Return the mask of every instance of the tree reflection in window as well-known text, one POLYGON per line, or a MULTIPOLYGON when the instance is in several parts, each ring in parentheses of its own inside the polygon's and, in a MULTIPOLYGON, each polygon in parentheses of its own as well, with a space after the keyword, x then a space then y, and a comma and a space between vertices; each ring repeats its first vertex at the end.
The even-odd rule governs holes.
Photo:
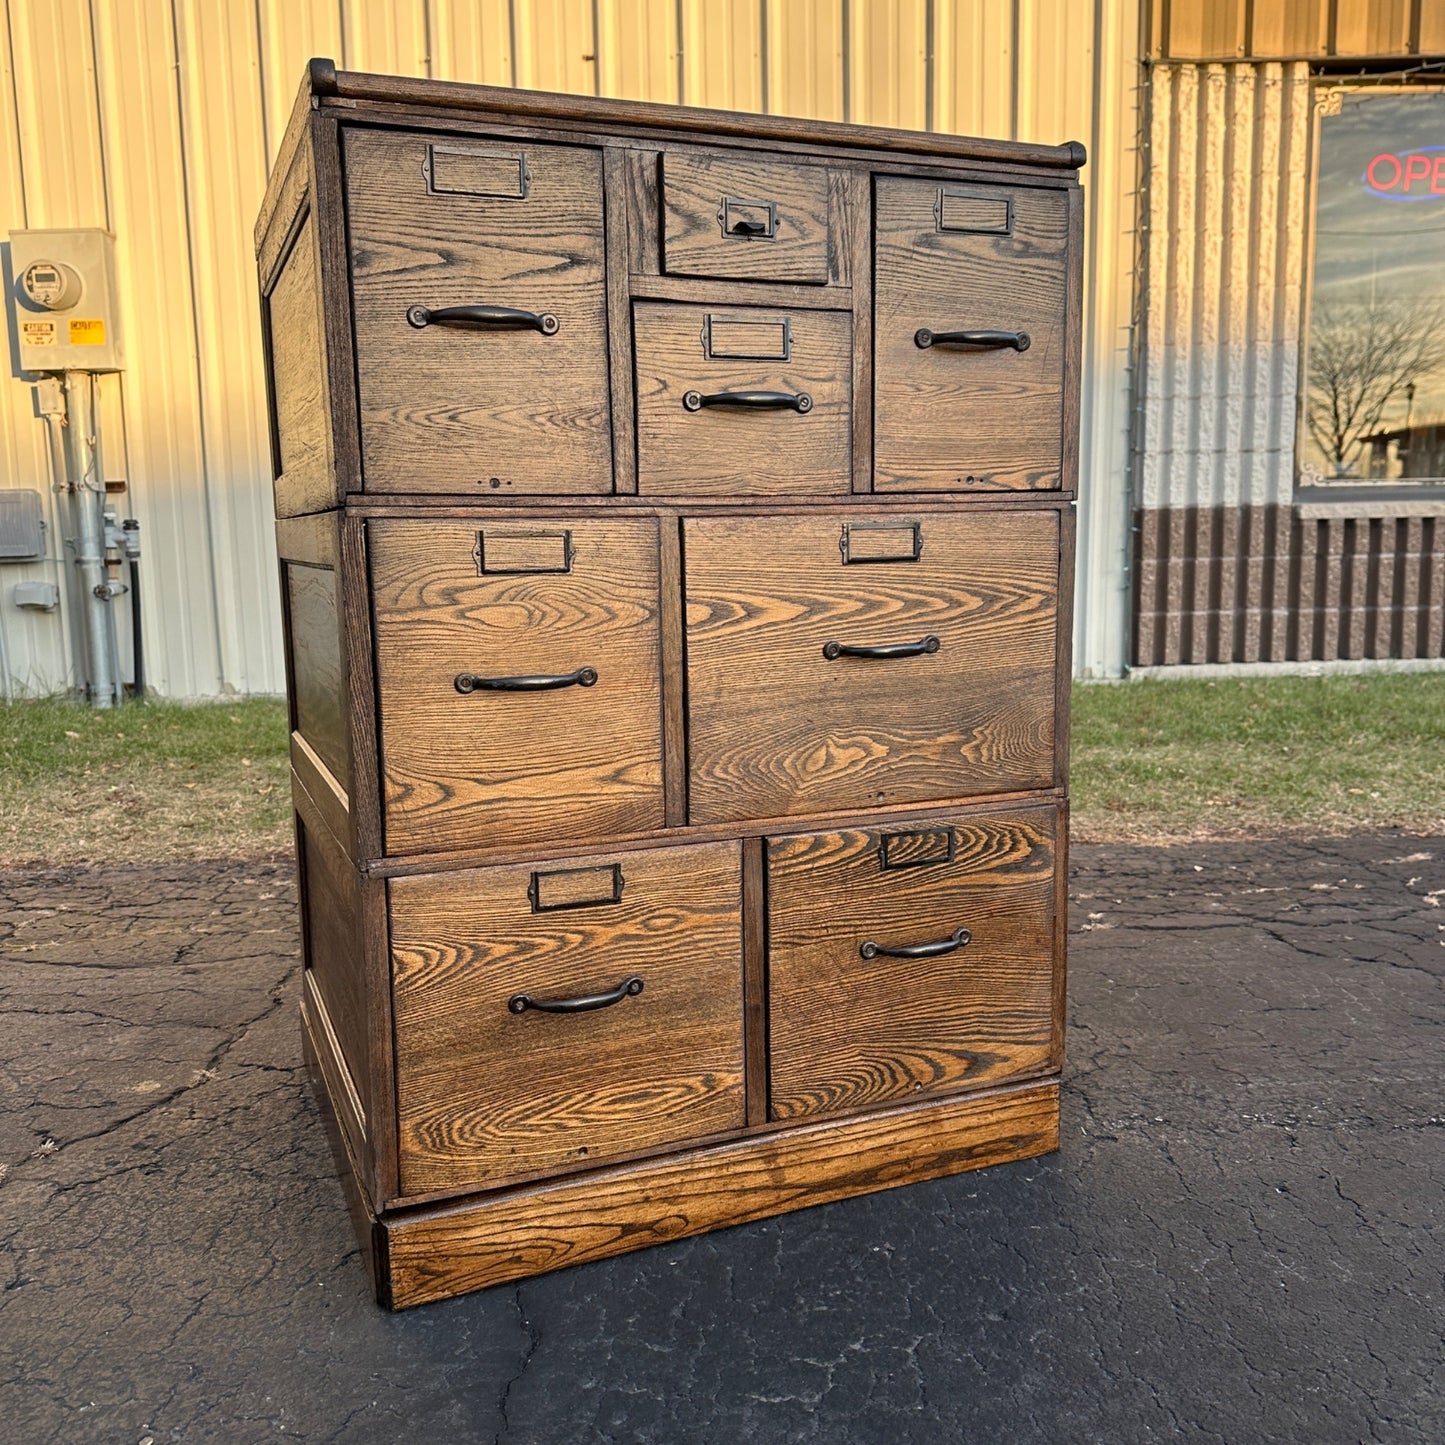
POLYGON ((1364 89, 1331 92, 1320 119, 1316 169, 1317 192, 1314 271, 1309 320, 1301 477, 1304 482, 1445 481, 1445 91, 1364 89))

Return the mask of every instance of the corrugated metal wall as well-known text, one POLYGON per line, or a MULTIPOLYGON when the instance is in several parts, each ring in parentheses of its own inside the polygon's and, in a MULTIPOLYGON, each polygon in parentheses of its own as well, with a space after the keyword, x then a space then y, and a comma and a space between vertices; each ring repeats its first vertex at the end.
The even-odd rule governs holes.
POLYGON ((1149 101, 1147 209, 1141 219, 1143 317, 1140 365, 1140 502, 1144 508, 1279 503, 1292 497, 1302 289, 1306 259, 1307 156, 1311 130, 1309 66, 1302 64, 1154 66, 1149 101))
MULTIPOLYGON (((144 527, 148 681, 162 693, 186 698, 282 688, 251 226, 306 58, 326 54, 347 68, 1040 140, 1082 139, 1090 148, 1079 604, 1076 661, 1084 673, 1117 673, 1126 653, 1126 433, 1139 29, 1135 0, 469 0, 0 0, 0 228, 105 225, 116 233, 128 372, 105 382, 106 474, 130 483, 121 503, 144 527)), ((0 612, 17 687, 47 692, 70 684, 71 650, 65 617, 20 613, 9 601, 11 582, 56 574, 55 564, 0 569, 0 612)), ((9 376, 3 384, 0 486, 49 487, 44 436, 26 383, 9 376)))
POLYGON ((1439 0, 1152 0, 1150 54, 1159 58, 1217 60, 1244 58, 1367 57, 1445 52, 1445 5, 1439 0))
POLYGON ((1295 447, 1309 225, 1313 86, 1307 62, 1151 66, 1141 228, 1141 316, 1136 394, 1136 626, 1133 663, 1143 666, 1445 657, 1440 600, 1445 588, 1445 510, 1438 502, 1371 499, 1296 505, 1295 447))

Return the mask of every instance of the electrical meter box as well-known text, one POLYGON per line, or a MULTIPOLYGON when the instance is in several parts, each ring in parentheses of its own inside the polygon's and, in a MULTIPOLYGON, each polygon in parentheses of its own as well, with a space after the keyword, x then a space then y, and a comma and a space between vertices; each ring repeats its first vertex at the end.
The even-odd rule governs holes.
POLYGON ((12 282, 8 303, 15 325, 22 370, 56 372, 68 370, 107 372, 123 370, 114 261, 114 238, 101 228, 11 231, 12 282))

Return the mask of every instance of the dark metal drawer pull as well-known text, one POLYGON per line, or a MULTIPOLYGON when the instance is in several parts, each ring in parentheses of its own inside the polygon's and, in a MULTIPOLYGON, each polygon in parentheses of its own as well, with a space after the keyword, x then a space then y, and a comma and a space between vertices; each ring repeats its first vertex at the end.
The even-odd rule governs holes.
POLYGON ((915 345, 922 350, 937 345, 967 345, 990 349, 1002 349, 1011 348, 1021 352, 1028 350, 1031 344, 1029 333, 994 330, 965 330, 936 332, 927 328, 921 328, 915 334, 915 345))
POLYGON ((966 928, 959 928, 950 936, 941 940, 905 946, 885 946, 872 941, 865 941, 859 948, 859 956, 868 961, 878 956, 907 959, 920 959, 946 955, 968 945, 971 940, 971 931, 966 928))
POLYGON ((471 327, 489 327, 517 330, 534 330, 548 336, 556 334, 560 324, 556 316, 550 313, 539 313, 497 305, 472 304, 446 307, 432 310, 422 306, 412 306, 406 313, 408 324, 419 329, 431 325, 471 327))
POLYGON ((530 1009, 550 1013, 580 1013, 609 1007, 641 993, 644 987, 643 977, 634 975, 627 978, 610 992, 565 999, 538 999, 522 993, 513 995, 508 1001, 507 1008, 512 1014, 521 1014, 530 1009))
POLYGON ((915 642, 873 645, 850 645, 831 640, 825 643, 822 648, 823 656, 830 661, 842 657, 889 659, 910 657, 937 653, 941 645, 939 637, 931 634, 915 642))
POLYGON ((767 222, 753 219, 740 218, 732 223, 728 228, 728 235, 750 237, 770 234, 767 222))
POLYGON ((685 410, 695 413, 705 407, 733 407, 755 409, 790 409, 804 414, 812 410, 813 402, 811 396, 805 393, 796 394, 773 391, 743 391, 702 394, 695 390, 689 390, 683 394, 682 403, 685 410))
POLYGON ((573 686, 592 687, 598 680, 598 673, 593 667, 583 667, 569 674, 498 677, 484 677, 467 673, 458 674, 453 683, 457 691, 464 695, 479 691, 541 691, 573 686))

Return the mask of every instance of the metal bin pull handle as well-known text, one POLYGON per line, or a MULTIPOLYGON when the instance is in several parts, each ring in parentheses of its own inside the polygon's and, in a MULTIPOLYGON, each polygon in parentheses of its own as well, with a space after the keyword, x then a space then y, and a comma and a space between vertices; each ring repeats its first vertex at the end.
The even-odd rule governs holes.
POLYGON ((634 975, 625 979, 614 989, 608 992, 563 999, 538 999, 524 993, 514 994, 507 1002, 508 1011, 514 1014, 521 1014, 529 1010, 563 1014, 587 1012, 609 1007, 641 993, 644 987, 643 977, 634 975))

